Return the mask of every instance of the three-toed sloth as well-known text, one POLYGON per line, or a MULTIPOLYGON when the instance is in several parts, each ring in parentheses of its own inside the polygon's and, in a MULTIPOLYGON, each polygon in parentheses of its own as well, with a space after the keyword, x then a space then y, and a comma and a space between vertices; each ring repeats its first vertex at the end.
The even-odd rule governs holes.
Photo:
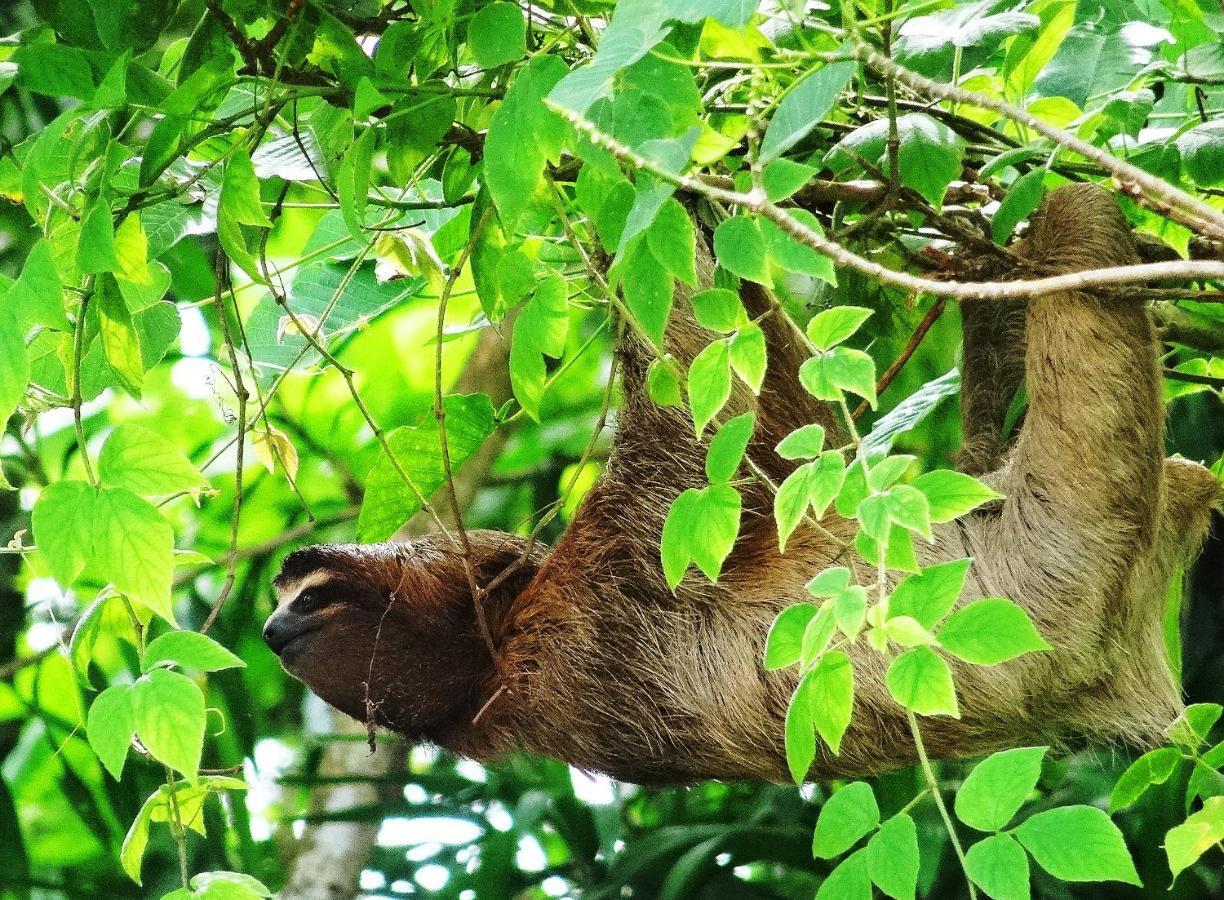
MULTIPOLYGON (((710 778, 787 780, 783 720, 799 674, 762 669, 763 641, 778 611, 807 597, 805 583, 840 554, 833 539, 852 540, 855 524, 829 512, 819 530, 803 524, 779 553, 769 488, 744 473, 742 531, 716 585, 693 572, 672 593, 660 567, 660 537, 670 502, 686 488, 705 486, 704 451, 685 409, 657 407, 647 394, 646 375, 655 352, 627 336, 622 342, 623 402, 609 463, 556 547, 528 549, 523 538, 494 532, 469 532, 476 583, 487 584, 526 554, 526 560, 482 600, 500 664, 496 666, 478 627, 462 555, 450 539, 437 535, 402 543, 316 546, 290 554, 278 579, 279 605, 264 633, 288 670, 342 712, 480 761, 520 748, 629 781, 659 784, 710 778)), ((1162 640, 1163 597, 1176 569, 1192 560, 1205 536, 1219 483, 1200 465, 1165 457, 1157 345, 1145 306, 1132 300, 1063 291, 1027 301, 964 302, 963 468, 980 474, 1006 498, 936 530, 934 543, 918 542, 921 565, 966 556, 974 560, 961 602, 999 595, 1022 605, 1052 649, 992 667, 953 664, 962 716, 921 718, 923 741, 933 757, 968 756, 1024 744, 1101 741, 1156 742, 1181 708, 1162 640), (1002 425, 1009 403, 1025 377, 1029 406, 1018 437, 1005 442, 1002 425)), ((1137 263, 1132 236, 1112 196, 1098 187, 1075 184, 1050 193, 1016 252, 1052 273, 1137 263)), ((754 410, 758 425, 747 456, 777 483, 795 466, 773 449, 792 430, 815 421, 837 436, 833 412, 804 391, 796 375, 804 357, 786 320, 774 315, 761 318, 768 342, 768 370, 759 396, 738 389, 726 414, 754 410)), ((858 641, 852 651, 857 686, 853 719, 838 755, 822 750, 809 774, 814 778, 868 775, 911 763, 916 752, 904 712, 884 687, 884 659, 858 641)), ((684 298, 678 298, 666 334, 666 348, 684 367, 716 336, 697 325, 684 298)), ((761 316, 771 304, 762 290, 747 284, 741 294, 750 315, 761 316)), ((858 560, 866 584, 876 573, 858 560)))

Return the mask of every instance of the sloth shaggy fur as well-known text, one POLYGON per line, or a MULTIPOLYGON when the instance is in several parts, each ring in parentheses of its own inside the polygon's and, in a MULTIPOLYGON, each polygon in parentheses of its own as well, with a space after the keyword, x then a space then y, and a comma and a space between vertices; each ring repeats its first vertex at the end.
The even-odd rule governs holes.
MULTIPOLYGON (((694 438, 687 410, 654 406, 644 385, 652 353, 628 337, 620 347, 624 400, 608 465, 556 547, 527 550, 521 538, 492 532, 470 532, 477 580, 487 584, 512 563, 518 566, 484 601, 500 661, 495 665, 480 635, 460 554, 449 539, 436 535, 401 544, 321 546, 291 554, 278 581, 281 602, 267 629, 288 670, 345 713, 482 761, 519 748, 637 783, 676 783, 708 778, 787 780, 782 722, 798 673, 764 671, 761 662, 766 633, 779 610, 806 597, 805 582, 839 556, 838 544, 804 524, 779 553, 769 490, 755 481, 743 488, 742 531, 716 585, 692 571, 673 595, 658 560, 660 535, 670 503, 684 488, 704 486, 705 445, 694 438)), ((980 475, 1005 497, 936 530, 934 543, 916 541, 921 565, 968 556, 974 559, 960 604, 993 595, 1023 605, 1052 649, 990 668, 953 663, 962 715, 921 718, 923 741, 933 757, 968 756, 1033 743, 1155 742, 1180 709, 1179 693, 1166 664, 1162 635, 1163 597, 1175 569, 1192 561, 1205 536, 1218 481, 1200 465, 1164 457, 1157 345, 1148 314, 1139 302, 1063 292, 1028 301, 964 303, 963 469, 980 475), (1002 439, 1004 414, 1023 377, 1030 409, 1012 445, 1002 439)), ((1015 252, 1054 273, 1137 262, 1134 242, 1113 197, 1098 187, 1076 184, 1051 193, 1015 252)), ((791 429, 819 421, 838 445, 835 416, 801 388, 796 373, 804 358, 789 321, 775 314, 764 319, 769 356, 767 377, 759 397, 738 385, 724 416, 754 410, 759 424, 748 454, 777 483, 794 467, 772 450, 791 429)), ((916 754, 904 712, 886 692, 883 659, 860 641, 852 649, 856 683, 854 715, 839 755, 818 753, 812 778, 864 776, 912 763, 916 754)), ((667 350, 684 366, 716 336, 697 325, 681 295, 666 333, 667 350)), ((742 297, 751 315, 761 315, 771 302, 761 289, 745 284, 742 297)), ((855 524, 828 513, 821 525, 839 539, 852 540, 855 524)), ((851 555, 865 584, 876 574, 851 555)))

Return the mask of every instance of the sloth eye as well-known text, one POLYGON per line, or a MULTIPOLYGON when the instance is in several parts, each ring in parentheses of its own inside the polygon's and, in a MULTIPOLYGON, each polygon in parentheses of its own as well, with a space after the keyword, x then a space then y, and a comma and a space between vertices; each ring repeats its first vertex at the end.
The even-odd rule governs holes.
POLYGON ((325 596, 323 592, 317 589, 307 589, 299 594, 293 604, 296 610, 303 614, 310 614, 320 611, 330 604, 329 598, 325 596))

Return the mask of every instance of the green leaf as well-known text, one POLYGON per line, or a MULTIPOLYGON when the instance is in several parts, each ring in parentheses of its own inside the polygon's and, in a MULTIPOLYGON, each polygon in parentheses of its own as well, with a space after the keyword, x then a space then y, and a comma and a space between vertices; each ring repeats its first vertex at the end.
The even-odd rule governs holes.
POLYGON ((193 900, 259 900, 272 897, 272 893, 263 883, 252 877, 244 874, 224 871, 199 873, 191 878, 190 884, 194 891, 192 895, 193 900))
POLYGON ((1001 245, 1005 243, 1017 224, 1024 219, 1038 207, 1044 195, 1044 177, 1046 173, 1044 168, 1035 168, 1015 179, 1007 193, 992 217, 991 222, 992 237, 995 242, 1001 245))
POLYGON ((701 517, 701 526, 695 530, 690 539, 690 551, 694 562, 711 581, 717 581, 723 563, 731 551, 739 531, 741 504, 740 493, 726 484, 716 484, 703 490, 699 508, 701 517))
POLYGON ((191 631, 171 631, 157 637, 147 645, 141 660, 142 672, 148 672, 160 662, 170 662, 183 666, 209 672, 245 666, 245 662, 230 651, 205 634, 191 631))
MULTIPOLYGON (((837 284, 833 260, 805 242, 798 239, 770 219, 762 219, 759 223, 765 242, 769 259, 777 266, 788 272, 810 275, 833 285, 837 284)), ((818 235, 823 235, 823 227, 813 214, 803 209, 788 210, 790 216, 818 235)))
POLYGON ((778 203, 793 195, 817 173, 816 168, 784 158, 779 158, 767 164, 763 172, 763 181, 767 198, 774 203, 778 203))
POLYGON ((735 216, 720 223, 714 234, 714 249, 719 262, 726 269, 739 277, 768 286, 772 284, 768 269, 765 240, 758 223, 755 219, 742 216, 735 216))
POLYGON ((95 274, 105 272, 113 272, 118 266, 111 211, 107 203, 100 201, 94 203, 83 217, 78 241, 76 263, 81 274, 95 274))
POLYGON ((164 786, 147 799, 126 833, 120 852, 120 863, 125 873, 138 885, 142 884, 141 871, 141 864, 144 852, 147 847, 152 809, 160 796, 164 786))
MULTIPOLYGON (((250 156, 240 145, 231 155, 223 172, 217 212, 217 237, 227 255, 255 281, 262 284, 268 283, 260 269, 258 261, 248 246, 241 226, 270 227, 271 223, 262 207, 259 185, 250 156)), ((362 141, 358 140, 342 165, 342 177, 346 167, 360 166, 362 141)), ((342 197, 342 207, 347 222, 350 218, 351 198, 342 197)), ((340 177, 341 194, 344 193, 344 178, 340 177)), ((365 184, 360 187, 364 199, 365 184)))
POLYGON ((484 179, 498 211, 507 227, 512 228, 538 187, 549 152, 556 149, 556 133, 565 126, 559 116, 545 106, 544 99, 566 74, 567 66, 559 57, 542 54, 534 57, 516 72, 504 100, 492 117, 486 138, 483 165, 484 179))
POLYGON ((94 96, 94 84, 92 71, 85 53, 80 49, 62 44, 44 41, 18 46, 11 59, 18 65, 18 84, 27 90, 57 98, 72 98, 88 101, 94 96))
POLYGON ((683 577, 691 561, 712 581, 716 582, 723 563, 730 552, 738 535, 741 503, 739 492, 727 484, 716 484, 701 490, 689 488, 673 502, 664 525, 661 541, 661 558, 666 579, 673 591, 683 577))
POLYGON ((1142 886, 1121 833, 1105 812, 1095 807, 1075 805, 1052 809, 1035 814, 1015 829, 1014 834, 1039 864, 1054 877, 1071 882, 1116 880, 1138 886, 1142 886))
POLYGON ((838 649, 825 654, 815 668, 804 677, 806 698, 811 707, 811 715, 817 731, 833 753, 838 755, 843 736, 852 718, 854 691, 853 667, 849 656, 838 649))
POLYGON ((839 628, 851 641, 855 638, 863 626, 867 609, 866 588, 858 585, 854 585, 836 595, 834 599, 835 604, 834 608, 835 616, 839 628))
POLYGON ((1114 812, 1132 805, 1153 785, 1162 784, 1168 780, 1176 769, 1182 757, 1178 749, 1173 747, 1163 747, 1145 753, 1133 762, 1119 778, 1112 789, 1109 805, 1109 812, 1114 812))
POLYGON ((666 199, 647 230, 646 237, 650 252, 665 269, 678 279, 693 287, 697 287, 698 279, 695 264, 695 233, 692 221, 682 205, 674 197, 666 199))
POLYGON ((729 355, 731 366, 740 377, 756 395, 760 393, 767 367, 767 352, 765 336, 760 326, 754 323, 743 326, 731 340, 729 355))
POLYGON ((717 432, 711 440, 706 459, 706 473, 710 484, 723 483, 732 480, 738 469, 754 431, 756 422, 755 415, 749 412, 737 416, 726 422, 717 432))
POLYGON ((785 608, 777 616, 772 624, 767 637, 764 658, 764 666, 767 671, 775 671, 789 666, 799 661, 803 636, 808 625, 817 613, 817 607, 810 603, 799 603, 785 608))
POLYGON ((889 487, 902 477, 917 459, 913 455, 901 454, 886 457, 870 467, 868 474, 868 484, 874 491, 882 491, 889 487))
POLYGON ((860 504, 858 510, 858 515, 863 532, 878 542, 886 542, 888 537, 891 526, 887 496, 883 494, 874 494, 864 499, 860 504))
MULTIPOLYGON (((409 478, 421 496, 429 496, 446 482, 441 452, 437 419, 430 413, 420 425, 399 427, 388 436, 388 444, 398 466, 383 454, 379 456, 366 477, 364 498, 358 520, 358 538, 363 541, 383 541, 420 509, 420 500, 405 483, 400 471, 409 478)), ((475 452, 494 429, 494 411, 488 396, 481 394, 447 396, 444 401, 445 423, 449 456, 454 471, 475 452)))
MULTIPOLYGON (((9 287, 4 303, 24 332, 37 323, 60 331, 70 331, 72 327, 66 316, 62 285, 54 259, 52 245, 47 239, 39 239, 25 257, 20 278, 9 287)), ((0 359, 6 359, 9 354, 0 348, 0 359)))
POLYGON ((1195 750, 1206 741, 1212 728, 1219 719, 1224 711, 1220 704, 1210 703, 1199 703, 1189 705, 1168 729, 1168 736, 1173 743, 1191 750, 1195 750))
POLYGON ((860 850, 843 860, 822 883, 816 894, 816 900, 871 900, 872 893, 868 861, 866 850, 860 850))
POLYGON ((801 785, 807 780, 807 776, 815 759, 816 749, 815 727, 812 717, 812 711, 804 687, 805 682, 801 682, 791 699, 786 712, 784 731, 786 757, 789 771, 796 784, 801 785))
POLYGON ((829 859, 844 853, 879 824, 880 816, 875 796, 869 784, 859 781, 850 783, 835 791, 824 804, 820 812, 815 829, 812 852, 815 857, 829 859))
POLYGON ((510 357, 510 375, 514 394, 525 411, 536 421, 540 421, 540 405, 547 382, 547 370, 544 357, 559 358, 563 355, 569 324, 569 309, 565 280, 558 275, 550 275, 541 282, 515 321, 510 357))
POLYGON ((1224 841, 1224 797, 1208 798, 1201 810, 1189 816, 1184 823, 1173 828, 1165 836, 1165 847, 1170 869, 1175 879, 1186 868, 1195 863, 1203 853, 1224 841))
POLYGON ((115 780, 120 780, 133 735, 136 729, 131 685, 112 685, 97 696, 89 708, 86 727, 89 743, 107 770, 115 780))
POLYGON ((125 488, 137 494, 163 496, 204 486, 208 482, 175 445, 156 433, 139 425, 123 424, 114 430, 104 445, 98 461, 99 476, 104 485, 125 488))
POLYGON ((926 473, 914 481, 913 486, 925 494, 930 506, 930 518, 933 523, 947 522, 964 514, 991 500, 1001 499, 1003 496, 971 476, 950 470, 942 469, 926 473))
POLYGON ((966 855, 966 871, 973 882, 995 900, 1029 900, 1030 895, 1028 858, 1023 849, 1010 834, 1003 833, 990 836, 970 847, 966 855))
POLYGON ((733 291, 722 288, 713 288, 694 295, 691 300, 694 316, 703 327, 721 333, 728 333, 739 328, 748 321, 738 294, 733 291))
POLYGON ((809 321, 806 330, 809 339, 820 351, 828 350, 853 336, 867 319, 873 314, 872 310, 855 306, 838 306, 820 312, 809 321))
POLYGON ((845 474, 845 460, 838 450, 826 450, 813 465, 808 485, 809 497, 814 516, 818 519, 823 517, 829 505, 838 494, 842 487, 845 474))
POLYGON ((889 667, 886 678, 887 687, 895 700, 903 706, 920 715, 946 715, 959 719, 959 709, 951 672, 946 662, 929 647, 921 646, 907 651, 896 658, 889 667))
POLYGON ((821 425, 809 424, 795 430, 785 437, 777 446, 777 452, 782 458, 790 460, 803 459, 810 459, 819 456, 823 448, 825 434, 825 430, 821 425))
POLYGON ((712 343, 700 352, 690 366, 688 382, 688 398, 697 436, 701 435, 707 425, 722 408, 730 397, 731 387, 731 372, 728 346, 726 341, 720 340, 712 343))
POLYGON ((910 485, 895 485, 882 495, 886 500, 889 516, 894 523, 922 535, 929 542, 933 540, 928 501, 922 492, 910 485))
POLYGON ((272 892, 261 882, 250 876, 239 873, 223 871, 216 871, 197 874, 191 878, 190 884, 193 889, 192 900, 259 900, 272 897, 272 892))
POLYGON ((468 30, 468 43, 476 62, 484 68, 493 68, 521 58, 526 54, 526 23, 520 8, 515 4, 498 0, 479 10, 470 22, 468 30))
POLYGON ((806 669, 822 656, 829 645, 835 631, 836 624, 833 616, 831 604, 825 603, 805 629, 801 645, 800 664, 802 669, 806 669))
POLYGON ((780 552, 785 552, 786 543, 806 513, 809 505, 809 482, 813 466, 809 463, 801 466, 794 471, 784 480, 775 494, 774 503, 774 515, 778 530, 780 552))
POLYGON ((139 333, 127 304, 113 276, 107 272, 98 277, 95 288, 96 306, 98 311, 99 335, 105 359, 124 388, 134 397, 140 398, 144 376, 144 363, 139 333))
POLYGON ((170 593, 170 582, 173 563, 173 533, 169 525, 155 508, 126 489, 110 488, 95 490, 83 482, 61 480, 45 488, 35 506, 32 517, 35 539, 53 577, 64 586, 69 586, 89 563, 100 575, 109 579, 120 592, 145 605, 174 625, 170 593))
POLYGON ((90 670, 94 652, 98 638, 112 631, 108 618, 113 621, 113 612, 109 616, 107 606, 109 601, 114 599, 113 595, 103 594, 92 601, 80 615, 73 629, 68 649, 68 655, 74 672, 85 687, 93 689, 93 683, 90 670))
POLYGON ((900 141, 898 159, 902 181, 938 208, 949 183, 960 176, 963 147, 961 139, 946 125, 924 114, 914 113, 898 117, 897 124, 900 141))
POLYGON ((907 616, 892 616, 882 626, 885 633, 890 641, 903 647, 911 647, 936 643, 934 637, 915 620, 907 616))
POLYGON ((64 587, 71 585, 93 555, 93 541, 96 518, 94 508, 95 492, 86 482, 65 480, 52 483, 43 490, 32 512, 33 536, 53 578, 64 587))
POLYGON ((867 482, 867 465, 864 459, 856 458, 846 467, 842 486, 837 495, 835 507, 838 515, 849 518, 855 516, 860 503, 869 493, 867 482))
POLYGON ((916 893, 920 859, 916 825, 911 817, 905 813, 901 813, 884 822, 877 833, 870 839, 866 848, 869 874, 871 879, 884 894, 897 900, 913 900, 916 893))
MULTIPOLYGON (((662 407, 680 407, 684 401, 679 383, 674 373, 662 360, 656 359, 651 362, 647 375, 647 388, 649 396, 656 405, 662 407)), ((675 363, 672 357, 671 362, 675 363)))
POLYGON ((658 347, 662 347, 674 295, 674 278, 648 250, 644 242, 639 242, 626 254, 618 270, 626 305, 635 319, 658 347))
POLYGON ((660 543, 661 561, 668 586, 674 591, 685 575, 691 560, 690 537, 693 530, 699 525, 700 503, 700 490, 690 487, 680 494, 671 504, 662 531, 660 543))
POLYGON ((795 83, 778 106, 767 127, 760 149, 761 163, 769 163, 795 145, 828 114, 858 66, 853 60, 828 63, 795 83))
POLYGON ((995 753, 978 764, 968 776, 955 796, 955 812, 962 822, 980 831, 997 831, 1005 827, 1013 818, 1035 787, 1039 779, 1047 747, 1033 747, 1012 749, 995 753))
POLYGON ((805 361, 800 369, 800 380, 806 390, 819 399, 837 401, 843 400, 842 390, 849 390, 866 399, 873 408, 876 404, 875 367, 872 358, 860 350, 837 346, 805 361))
POLYGON ((197 777, 202 750, 206 720, 204 697, 198 686, 184 675, 162 668, 156 668, 140 677, 132 687, 131 693, 136 731, 141 742, 154 758, 191 779, 197 777))
POLYGON ((4 425, 23 400, 30 378, 30 366, 21 328, 8 310, 0 307, 0 429, 4 425))
POLYGON ((1224 183, 1224 129, 1218 120, 1199 124, 1179 136, 1176 141, 1185 173, 1197 184, 1203 187, 1211 187, 1224 183))
POLYGON ((171 592, 174 535, 169 523, 151 504, 124 488, 104 488, 97 493, 93 506, 93 561, 98 570, 108 578, 121 593, 149 608, 172 624, 176 624, 173 611, 171 592))
POLYGON ((363 246, 368 240, 365 230, 369 188, 369 179, 378 138, 378 130, 374 127, 364 127, 340 160, 336 189, 342 217, 353 239, 363 246))
POLYGON ((1002 598, 987 598, 970 604, 956 611, 938 633, 940 643, 947 652, 963 660, 980 665, 994 665, 1030 652, 1049 650, 1050 646, 1039 634, 1025 610, 1009 600, 1002 598))
POLYGON ((961 559, 926 567, 922 573, 906 577, 894 589, 889 602, 891 615, 907 615, 915 619, 928 630, 933 630, 952 608, 963 589, 967 573, 973 560, 961 559))

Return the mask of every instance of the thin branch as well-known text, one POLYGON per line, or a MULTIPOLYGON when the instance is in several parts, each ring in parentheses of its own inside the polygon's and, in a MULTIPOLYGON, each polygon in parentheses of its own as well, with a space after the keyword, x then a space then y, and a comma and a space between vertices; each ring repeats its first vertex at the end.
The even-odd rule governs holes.
POLYGON ((1162 374, 1166 378, 1193 384, 1208 386, 1216 390, 1224 390, 1224 377, 1220 377, 1184 372, 1169 368, 1165 368, 1162 374))
MULTIPOLYGON (((877 397, 882 394, 917 350, 925 337, 942 313, 946 302, 945 298, 938 298, 915 329, 906 345, 894 361, 880 377, 876 385, 877 397)), ((870 404, 865 400, 853 411, 852 418, 858 420, 867 410, 870 404)))
POLYGON ((443 353, 445 346, 445 317, 452 291, 464 267, 492 216, 493 207, 489 205, 472 228, 469 238, 449 272, 439 297, 435 341, 435 383, 434 414, 437 424, 447 495, 460 548, 464 572, 469 588, 478 629, 499 675, 503 673, 502 656, 493 637, 484 605, 487 588, 478 584, 472 558, 472 549, 464 524, 453 472, 445 421, 443 374, 443 353))
POLYGON ((81 368, 84 350, 83 348, 87 309, 93 293, 93 276, 91 276, 82 292, 80 305, 74 329, 72 363, 72 391, 70 400, 79 450, 88 482, 96 488, 98 484, 93 471, 88 452, 83 424, 82 411, 81 368))
POLYGON ((924 95, 937 97, 990 110, 1027 127, 1102 167, 1115 176, 1122 190, 1133 197, 1146 196, 1157 210, 1194 230, 1224 240, 1224 214, 1176 187, 1115 156, 1004 101, 932 80, 900 65, 873 49, 860 38, 855 37, 855 54, 864 64, 888 78, 894 78, 924 95))
POLYGON ((552 106, 594 143, 637 168, 677 186, 714 200, 738 206, 769 219, 798 241, 829 257, 837 264, 857 270, 883 283, 909 291, 965 300, 996 300, 1026 298, 1068 291, 1085 291, 1101 287, 1167 280, 1224 279, 1224 262, 1181 261, 1110 267, 1041 278, 1001 282, 958 282, 938 281, 891 269, 859 255, 818 233, 772 202, 760 191, 739 192, 712 187, 696 177, 672 172, 637 153, 604 133, 586 119, 560 107, 552 106))
MULTIPOLYGON (((228 279, 227 258, 219 248, 215 260, 215 310, 233 373, 235 391, 238 407, 236 456, 233 507, 231 515, 230 549, 224 584, 200 629, 201 633, 208 633, 233 589, 236 578, 237 549, 243 497, 244 455, 245 441, 242 437, 246 430, 248 401, 250 396, 242 376, 236 349, 227 318, 223 298, 228 279)), ((235 313, 239 314, 235 298, 235 313)))

